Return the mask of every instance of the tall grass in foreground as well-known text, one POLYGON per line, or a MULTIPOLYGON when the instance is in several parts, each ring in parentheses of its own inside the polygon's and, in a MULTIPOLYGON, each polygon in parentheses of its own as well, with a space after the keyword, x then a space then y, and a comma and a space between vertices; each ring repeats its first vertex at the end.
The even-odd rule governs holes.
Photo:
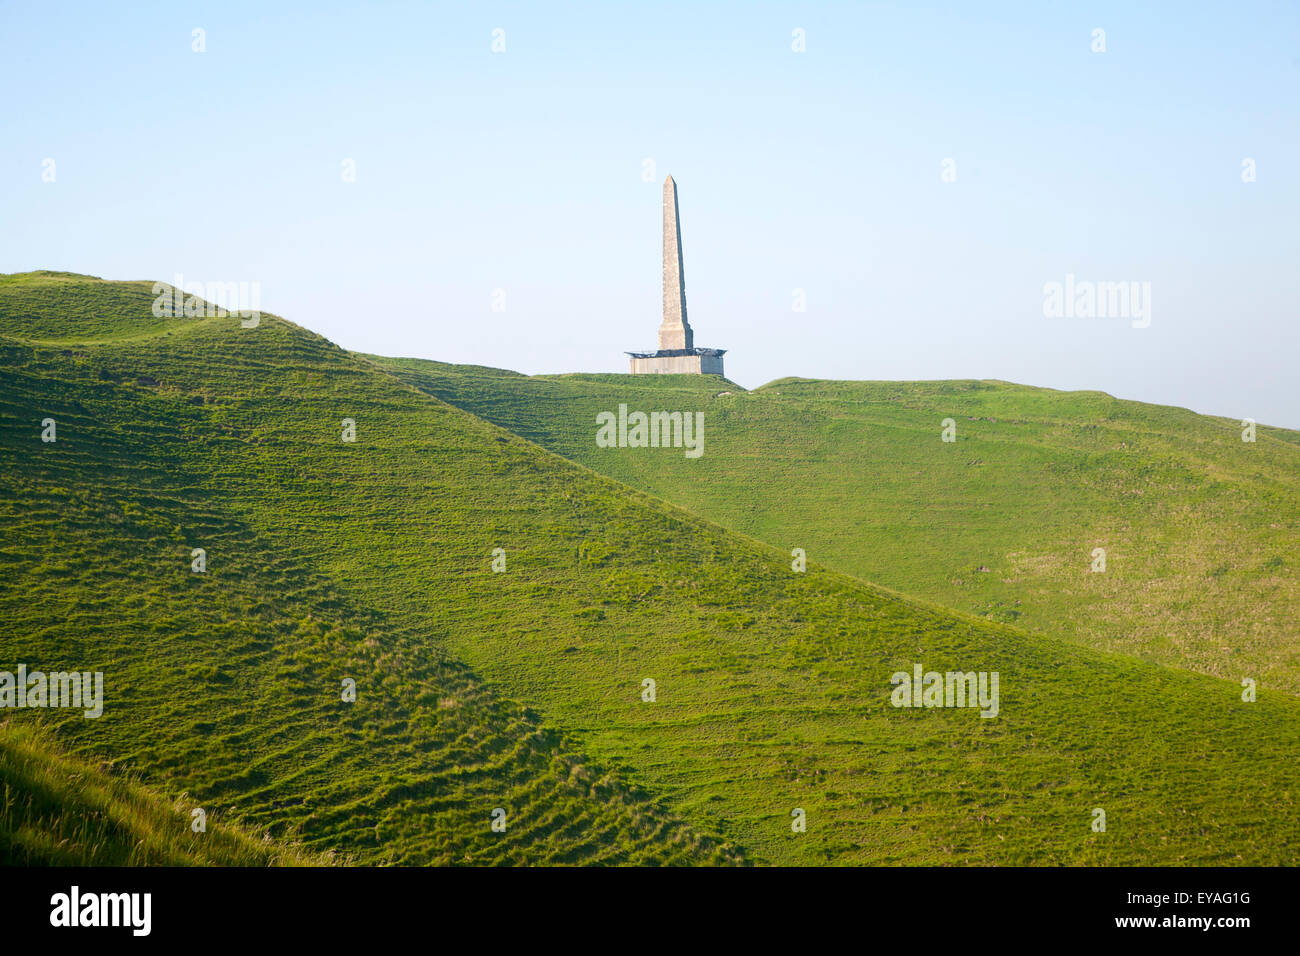
POLYGON ((183 796, 171 801, 128 776, 86 763, 63 752, 50 732, 33 724, 0 723, 0 866, 62 866, 181 865, 268 866, 324 865, 335 862, 332 855, 311 854, 296 846, 275 842, 235 823, 208 817, 205 832, 192 832, 190 806, 183 796))

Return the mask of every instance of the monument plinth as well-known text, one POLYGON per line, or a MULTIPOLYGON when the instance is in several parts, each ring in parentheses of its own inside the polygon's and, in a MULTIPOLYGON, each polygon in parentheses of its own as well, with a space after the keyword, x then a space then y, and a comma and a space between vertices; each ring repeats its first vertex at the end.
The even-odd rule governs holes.
POLYGON ((708 374, 723 375, 723 349, 694 348, 693 333, 688 320, 684 284, 684 274, 676 183, 670 175, 664 182, 663 203, 663 317, 658 333, 659 349, 653 352, 629 352, 631 373, 708 374))

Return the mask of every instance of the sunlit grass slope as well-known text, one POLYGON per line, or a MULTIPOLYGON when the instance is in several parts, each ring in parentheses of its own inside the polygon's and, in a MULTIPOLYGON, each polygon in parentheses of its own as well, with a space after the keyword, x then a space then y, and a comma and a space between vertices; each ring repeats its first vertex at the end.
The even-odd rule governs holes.
POLYGON ((1003 624, 923 605, 816 565, 792 574, 788 555, 599 475, 421 392, 292 324, 267 316, 256 330, 231 319, 179 320, 152 338, 50 348, 12 339, 5 346, 0 448, 7 459, 1 658, 104 667, 112 713, 97 722, 64 716, 60 735, 271 828, 294 826, 305 844, 382 860, 731 860, 713 834, 762 863, 1295 863, 1300 702, 1266 687, 1247 704, 1237 683, 1107 655, 1003 624), (891 708, 890 675, 917 662, 927 669, 1000 672, 1000 715, 984 720, 976 710, 891 708), (359 673, 357 704, 338 703, 339 679, 359 673), (207 548, 208 574, 190 573, 190 548, 207 548), (487 813, 506 807, 510 828, 490 833, 487 813), (58 443, 41 444, 40 421, 59 420, 58 443), (791 832, 792 810, 806 810, 807 833, 791 832), (1108 831, 1092 831, 1093 808, 1106 809, 1108 831), (355 421, 356 442, 341 442, 343 419, 355 421), (654 703, 642 699, 646 679, 657 682, 654 703), (491 571, 499 547, 507 570, 491 571))
POLYGON ((1300 694, 1300 433, 1259 426, 1253 443, 1242 441, 1242 423, 1088 392, 1061 392, 997 382, 831 382, 783 380, 749 393, 715 379, 686 376, 527 376, 407 359, 375 361, 417 386, 588 466, 788 552, 799 546, 816 562, 941 604, 1104 649, 1300 694), (609 450, 595 445, 595 415, 622 403, 632 410, 699 410, 705 412, 705 454, 697 460, 655 449, 609 450), (956 423, 956 442, 942 442, 943 419, 956 423), (1106 551, 1105 573, 1091 571, 1097 547, 1106 551))
POLYGON ((170 801, 131 778, 112 773, 62 752, 51 735, 32 724, 0 723, 0 866, 26 866, 223 865, 227 866, 322 865, 336 862, 331 856, 311 854, 252 833, 215 817, 205 819, 201 833, 194 830, 193 805, 180 799, 170 801))
MULTIPOLYGON (((239 404, 200 382, 200 365, 239 377, 226 380, 230 392, 280 410, 294 379, 328 370, 339 350, 280 322, 229 365, 223 358, 226 320, 182 320, 150 345, 131 344, 129 375, 95 347, 32 349, 9 338, 0 344, 4 383, 0 393, 0 568, 0 670, 103 671, 104 716, 86 720, 79 711, 13 711, 13 720, 51 719, 70 746, 132 769, 170 792, 183 790, 210 813, 231 813, 318 850, 335 849, 362 863, 677 863, 733 860, 734 853, 694 834, 649 797, 620 783, 523 708, 487 692, 469 670, 449 659, 428 627, 368 607, 318 571, 317 531, 298 523, 274 540, 248 522, 258 506, 275 507, 278 467, 297 467, 257 425, 245 433, 239 404), (56 442, 40 442, 41 420, 56 420, 56 442), (206 573, 191 570, 194 548, 206 550, 206 573), (497 808, 506 811, 505 833, 490 829, 497 808), (356 683, 356 702, 341 699, 345 678, 356 683), (244 473, 248 488, 230 480, 223 464, 244 473)), ((97 284, 71 301, 91 298, 149 321, 149 284, 97 284)), ((12 305, 24 284, 0 285, 0 316, 9 335, 12 315, 58 324, 38 307, 12 305)), ((347 541, 368 552, 375 546, 372 529, 360 529, 347 541)), ((313 517, 329 525, 335 517, 322 508, 313 517)))

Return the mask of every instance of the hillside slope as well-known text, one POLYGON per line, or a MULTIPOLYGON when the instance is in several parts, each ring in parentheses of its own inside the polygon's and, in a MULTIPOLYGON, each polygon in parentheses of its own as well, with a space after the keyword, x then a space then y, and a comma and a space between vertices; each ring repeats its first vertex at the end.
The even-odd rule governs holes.
POLYGON ((811 561, 941 604, 1126 655, 1300 692, 1300 433, 1258 426, 1254 443, 1242 442, 1242 423, 1085 392, 1066 393, 996 382, 828 382, 783 380, 749 393, 711 378, 604 376, 530 377, 407 359, 375 359, 405 380, 571 459, 785 551, 801 546, 811 561), (623 403, 631 410, 687 409, 705 412, 706 451, 698 460, 650 449, 615 452, 594 442, 596 415, 623 403), (943 419, 956 424, 956 442, 942 442, 943 419), (1097 547, 1106 550, 1105 572, 1092 572, 1097 547))
POLYGON ((1236 683, 1144 664, 918 603, 817 566, 792 574, 788 556, 592 472, 419 391, 298 327, 269 315, 253 330, 230 318, 180 320, 157 334, 50 346, 19 340, 26 325, 5 318, 39 309, 41 329, 58 327, 57 305, 12 305, 41 275, 0 280, 3 392, 0 396, 0 453, 22 468, 6 468, 0 658, 95 663, 113 675, 113 719, 64 718, 59 730, 78 745, 211 796, 277 834, 292 827, 308 847, 337 847, 368 862, 733 861, 735 844, 758 863, 1296 863, 1300 702, 1268 689, 1246 704, 1236 683), (890 675, 914 668, 1000 673, 998 716, 967 708, 893 708, 890 675), (356 704, 338 704, 339 678, 358 673, 356 704), (509 830, 494 835, 485 824, 491 807, 508 808, 509 830), (190 548, 207 548, 207 573, 190 572, 190 548), (43 418, 59 420, 57 444, 40 442, 43 418), (577 742, 559 754, 548 726, 577 742), (1107 832, 1092 831, 1095 808, 1106 810, 1107 832), (793 811, 806 812, 807 832, 792 832, 793 811), (355 423, 355 441, 343 442, 343 420, 355 423))
POLYGON ((29 722, 24 726, 12 722, 0 724, 0 866, 222 865, 227 866, 322 865, 334 862, 332 857, 311 854, 250 834, 240 827, 215 818, 205 820, 201 833, 194 830, 193 805, 169 801, 134 780, 115 775, 62 752, 50 735, 29 722))
MULTIPOLYGON (((77 711, 15 711, 14 721, 50 718, 71 748, 119 763, 171 791, 183 790, 211 813, 235 813, 278 837, 290 835, 312 848, 338 850, 363 863, 688 863, 737 861, 734 851, 693 833, 652 799, 602 771, 562 736, 513 702, 498 699, 422 629, 405 627, 342 592, 317 570, 313 534, 299 525, 275 541, 248 523, 245 497, 275 507, 275 487, 246 492, 214 467, 221 461, 236 466, 251 489, 281 460, 261 433, 232 425, 232 408, 252 393, 269 408, 297 374, 296 353, 341 352, 281 322, 283 353, 248 347, 227 399, 197 382, 222 365, 228 319, 186 319, 146 346, 126 326, 111 334, 135 368, 125 375, 95 346, 45 349, 0 339, 0 529, 0 670, 103 671, 104 715, 90 720, 77 711), (55 442, 40 440, 46 417, 56 421, 55 442), (496 809, 507 812, 505 834, 491 829, 496 809), (355 681, 355 702, 343 701, 343 680, 355 681), (193 571, 196 547, 204 550, 205 572, 193 571)), ((0 280, 0 315, 4 332, 54 328, 44 276, 0 280)), ((103 315, 149 315, 150 286, 60 277, 53 283, 76 288, 69 309, 92 301, 103 315)))

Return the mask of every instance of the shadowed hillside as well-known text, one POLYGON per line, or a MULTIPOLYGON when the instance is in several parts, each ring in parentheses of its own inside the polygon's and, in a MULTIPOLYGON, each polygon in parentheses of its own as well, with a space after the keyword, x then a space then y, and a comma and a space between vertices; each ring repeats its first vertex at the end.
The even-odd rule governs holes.
POLYGON ((1244 704, 1237 683, 1148 665, 914 601, 816 565, 792 574, 788 555, 585 469, 395 379, 367 361, 274 316, 247 330, 234 317, 175 321, 153 336, 117 341, 97 327, 95 344, 35 345, 7 316, 37 314, 43 336, 58 338, 57 300, 26 295, 51 280, 37 276, 0 280, 3 386, 0 396, 0 454, 5 455, 0 659, 106 671, 106 715, 98 721, 48 713, 73 747, 115 760, 316 849, 337 848, 366 862, 732 862, 739 856, 781 863, 1295 863, 1300 702, 1268 689, 1244 704), (891 673, 924 669, 999 672, 1002 698, 994 720, 968 708, 902 709, 890 706, 891 673), (357 702, 339 702, 340 680, 356 675, 357 702), (489 813, 506 808, 508 830, 490 832, 489 813), (40 441, 44 418, 58 421, 57 443, 40 441), (207 572, 190 571, 194 547, 206 549, 207 572), (1107 833, 1090 829, 1096 807, 1107 811, 1107 833), (807 833, 791 832, 794 810, 807 812, 807 833))

